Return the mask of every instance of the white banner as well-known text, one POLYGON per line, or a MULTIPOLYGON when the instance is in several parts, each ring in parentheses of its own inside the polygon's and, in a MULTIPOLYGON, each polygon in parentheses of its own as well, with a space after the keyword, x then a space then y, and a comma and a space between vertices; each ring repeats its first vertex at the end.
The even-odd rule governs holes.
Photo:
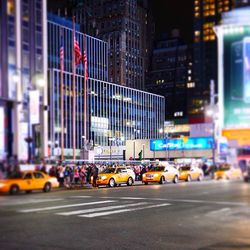
POLYGON ((5 156, 5 143, 4 128, 4 120, 5 122, 4 115, 4 108, 2 107, 0 107, 0 159, 3 159, 5 156))
POLYGON ((39 124, 39 94, 39 90, 33 90, 29 91, 29 109, 30 119, 30 123, 31 125, 35 124, 39 124))

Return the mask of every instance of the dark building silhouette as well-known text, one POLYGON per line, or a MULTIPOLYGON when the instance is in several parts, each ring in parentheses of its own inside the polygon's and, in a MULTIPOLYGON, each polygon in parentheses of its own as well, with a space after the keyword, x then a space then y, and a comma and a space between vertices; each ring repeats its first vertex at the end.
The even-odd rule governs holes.
POLYGON ((156 47, 153 51, 152 62, 152 70, 150 73, 150 80, 147 85, 147 90, 151 92, 157 93, 165 96, 166 100, 165 104, 166 120, 186 121, 187 115, 187 94, 188 89, 192 89, 194 85, 192 77, 192 50, 190 46, 184 43, 179 36, 179 32, 176 30, 174 30, 171 37, 163 36, 161 40, 156 43, 156 47))

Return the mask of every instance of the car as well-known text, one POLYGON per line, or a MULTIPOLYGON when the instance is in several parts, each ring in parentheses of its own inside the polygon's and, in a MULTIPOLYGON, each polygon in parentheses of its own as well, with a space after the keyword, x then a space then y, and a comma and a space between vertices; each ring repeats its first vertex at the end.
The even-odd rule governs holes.
POLYGON ((179 180, 183 180, 189 182, 193 180, 197 180, 200 181, 202 180, 204 175, 202 170, 200 168, 193 166, 181 166, 179 169, 179 174, 180 172, 179 179, 179 180))
POLYGON ((0 180, 0 193, 5 193, 16 194, 20 192, 21 191, 26 191, 26 193, 29 193, 33 191, 31 190, 37 190, 41 189, 45 192, 50 192, 52 187, 53 188, 59 187, 59 183, 55 177, 51 177, 48 175, 42 172, 38 171, 23 171, 25 172, 16 173, 9 176, 4 179, 0 180))
POLYGON ((220 164, 216 170, 215 168, 214 174, 214 178, 215 180, 224 179, 228 179, 226 180, 233 179, 240 179, 242 178, 242 174, 240 168, 234 167, 229 164, 220 164))
POLYGON ((114 187, 121 184, 127 184, 128 186, 132 186, 135 180, 135 174, 133 170, 129 167, 119 167, 121 166, 113 168, 108 168, 106 169, 102 172, 98 174, 97 181, 96 180, 97 187, 102 186, 100 185, 105 185, 110 187, 114 187))
POLYGON ((159 184, 163 184, 166 182, 172 182, 177 183, 179 179, 179 174, 178 170, 174 167, 169 165, 170 166, 157 166, 152 168, 147 172, 142 175, 142 182, 146 185, 149 183, 154 182, 158 182, 159 184))

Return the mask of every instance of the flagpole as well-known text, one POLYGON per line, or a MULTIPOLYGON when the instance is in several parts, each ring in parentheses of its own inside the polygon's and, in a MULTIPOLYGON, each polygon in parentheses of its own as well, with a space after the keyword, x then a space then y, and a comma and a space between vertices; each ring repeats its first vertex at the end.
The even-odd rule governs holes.
POLYGON ((72 92, 73 96, 73 105, 72 120, 73 136, 72 140, 73 146, 73 160, 77 159, 76 158, 75 151, 76 151, 75 146, 76 148, 75 136, 76 138, 75 131, 75 112, 76 114, 75 105, 75 51, 74 47, 75 37, 75 17, 73 17, 73 25, 72 46, 72 62, 73 80, 73 84, 72 88, 73 88, 72 92))
POLYGON ((60 56, 60 74, 61 86, 60 90, 61 98, 61 132, 61 161, 65 160, 64 159, 64 85, 63 80, 64 62, 64 53, 63 38, 61 33, 61 41, 60 56))
MULTIPOLYGON (((86 66, 87 62, 85 60, 84 63, 84 137, 86 141, 87 142, 89 138, 87 138, 87 81, 86 77, 87 79, 87 73, 86 75, 87 68, 86 70, 87 64, 86 66)), ((84 53, 87 57, 86 47, 86 43, 87 39, 86 38, 86 34, 84 34, 84 53)))

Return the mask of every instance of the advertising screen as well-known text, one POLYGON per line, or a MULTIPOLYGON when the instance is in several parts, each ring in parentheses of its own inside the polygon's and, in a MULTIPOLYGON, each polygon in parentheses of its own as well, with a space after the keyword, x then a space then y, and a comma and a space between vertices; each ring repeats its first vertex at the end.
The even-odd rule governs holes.
POLYGON ((224 128, 244 128, 249 126, 250 122, 250 26, 243 26, 232 29, 227 32, 224 32, 224 90, 224 128))
POLYGON ((171 139, 162 139, 150 140, 150 150, 153 151, 173 150, 198 150, 211 149, 215 146, 213 137, 202 137, 198 138, 190 138, 186 141, 181 138, 171 139))

